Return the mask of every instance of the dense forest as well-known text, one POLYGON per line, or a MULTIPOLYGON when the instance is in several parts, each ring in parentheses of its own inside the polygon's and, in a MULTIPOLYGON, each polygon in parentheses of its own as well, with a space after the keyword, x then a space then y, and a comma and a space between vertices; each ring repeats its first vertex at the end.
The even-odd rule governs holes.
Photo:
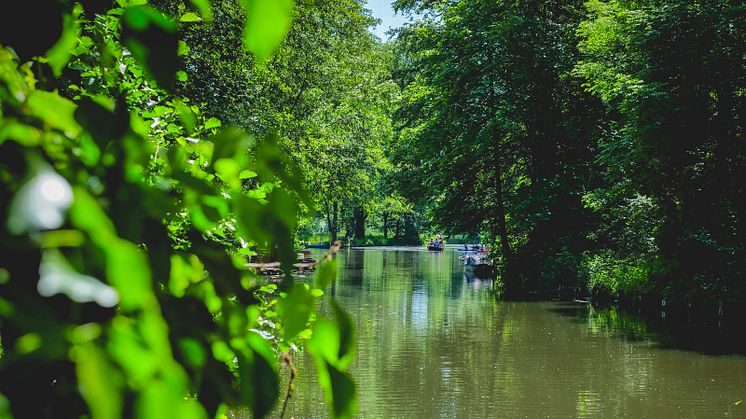
POLYGON ((355 384, 347 370, 355 354, 351 316, 325 292, 335 278, 338 244, 420 244, 436 234, 489 243, 502 299, 586 298, 602 303, 616 300, 675 305, 722 316, 737 311, 746 296, 746 137, 746 6, 738 1, 645 0, 499 1, 396 0, 393 7, 413 18, 384 41, 368 32, 377 22, 362 0, 180 0, 52 1, 32 0, 0 20, 0 417, 170 417, 216 417, 238 406, 249 406, 255 417, 265 417, 293 396, 293 354, 301 347, 313 355, 331 417, 350 417, 356 410, 355 384), (310 241, 325 241, 331 248, 310 282, 296 280, 291 270, 297 254, 310 241), (253 261, 280 261, 283 273, 270 281, 246 264, 253 261), (279 359, 292 371, 288 387, 280 389, 279 359), (327 316, 314 312, 323 295, 330 307, 327 316))
POLYGON ((396 141, 390 157, 402 195, 426 206, 433 221, 451 233, 481 233, 496 243, 506 296, 522 298, 534 294, 558 293, 566 298, 593 290, 599 299, 613 295, 661 297, 687 305, 736 306, 746 297, 744 212, 746 83, 746 8, 741 2, 643 1, 436 2, 400 0, 397 7, 425 16, 401 31, 395 44, 396 62, 393 73, 403 92, 395 120, 396 141))

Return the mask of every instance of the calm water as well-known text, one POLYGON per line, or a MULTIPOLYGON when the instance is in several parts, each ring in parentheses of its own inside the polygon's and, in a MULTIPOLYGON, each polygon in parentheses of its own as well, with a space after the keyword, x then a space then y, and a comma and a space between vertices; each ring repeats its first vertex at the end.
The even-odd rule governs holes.
MULTIPOLYGON (((357 325, 357 357, 351 371, 357 383, 360 405, 359 416, 369 418, 567 418, 578 417, 691 418, 746 417, 746 356, 710 356, 691 351, 661 348, 659 338, 640 324, 612 312, 597 312, 584 305, 548 302, 534 303, 500 302, 491 294, 492 282, 474 279, 465 274, 454 248, 439 254, 416 248, 372 248, 343 250, 339 257, 339 278, 332 292, 351 314, 357 325)), ((290 401, 286 417, 306 418, 329 417, 309 359, 301 353, 296 358, 300 372, 294 397, 290 401)), ((322 301, 321 312, 329 307, 322 301)))

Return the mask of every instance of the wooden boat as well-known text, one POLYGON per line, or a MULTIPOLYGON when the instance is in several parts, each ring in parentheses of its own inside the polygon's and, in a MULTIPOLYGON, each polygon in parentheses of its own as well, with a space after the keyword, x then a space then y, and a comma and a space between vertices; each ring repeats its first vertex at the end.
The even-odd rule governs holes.
POLYGON ((439 245, 432 244, 434 245, 428 245, 427 248, 430 251, 443 251, 445 247, 443 244, 439 245))
MULTIPOLYGON (((281 263, 276 261, 272 262, 250 262, 245 264, 246 267, 255 269, 257 273, 264 275, 282 275, 281 263)), ((314 270, 319 261, 311 258, 304 257, 292 264, 294 273, 302 274, 314 270)))

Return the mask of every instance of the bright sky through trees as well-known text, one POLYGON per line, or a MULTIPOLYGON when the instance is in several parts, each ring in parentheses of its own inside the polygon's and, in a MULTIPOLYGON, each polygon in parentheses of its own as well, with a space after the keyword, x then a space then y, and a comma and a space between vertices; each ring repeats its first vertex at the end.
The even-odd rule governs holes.
POLYGON ((389 29, 401 27, 404 23, 408 21, 408 17, 401 12, 397 13, 393 10, 390 0, 368 0, 366 4, 366 8, 371 9, 373 17, 381 19, 381 23, 370 30, 383 41, 388 40, 388 35, 385 34, 389 29))

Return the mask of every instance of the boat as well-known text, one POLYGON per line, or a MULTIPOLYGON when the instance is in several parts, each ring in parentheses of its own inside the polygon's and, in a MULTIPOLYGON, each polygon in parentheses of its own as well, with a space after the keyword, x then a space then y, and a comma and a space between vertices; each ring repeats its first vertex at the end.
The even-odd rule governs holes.
POLYGON ((464 256, 460 256, 459 259, 463 261, 465 267, 472 267, 476 265, 477 264, 477 260, 475 256, 470 254, 468 254, 464 256))
POLYGON ((432 239, 429 240, 427 244, 427 249, 430 251, 443 251, 445 248, 445 242, 442 234, 437 234, 436 238, 432 239))
MULTIPOLYGON (((293 273, 300 274, 304 274, 315 269, 315 267, 319 262, 311 257, 311 252, 307 250, 304 250, 298 253, 296 262, 292 264, 293 269, 293 273)), ((275 276, 283 274, 280 261, 262 262, 255 261, 246 263, 245 267, 254 269, 256 273, 263 275, 270 275, 275 276)))
POLYGON ((319 243, 315 244, 310 244, 306 245, 306 248, 313 248, 324 249, 328 249, 330 248, 330 244, 328 243, 319 243))
POLYGON ((474 254, 467 254, 458 258, 463 261, 465 272, 472 272, 475 277, 484 279, 493 277, 494 273, 494 267, 492 263, 485 254, 479 253, 474 254))
POLYGON ((482 248, 481 246, 477 244, 473 244, 473 245, 466 247, 461 247, 457 248, 458 253, 459 252, 463 252, 468 253, 480 252, 482 248))

